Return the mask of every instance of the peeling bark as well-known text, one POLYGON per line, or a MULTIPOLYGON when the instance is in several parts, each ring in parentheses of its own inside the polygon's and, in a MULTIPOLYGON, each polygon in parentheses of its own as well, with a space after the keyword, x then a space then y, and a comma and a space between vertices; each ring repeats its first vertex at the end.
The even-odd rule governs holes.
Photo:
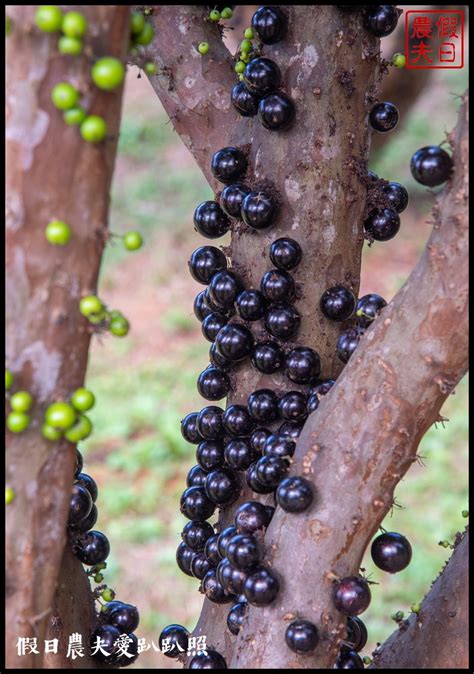
MULTIPOLYGON (((15 377, 15 388, 30 390, 35 400, 30 428, 19 436, 7 433, 7 483, 15 489, 16 498, 8 508, 6 539, 7 561, 7 667, 12 668, 38 668, 40 656, 16 654, 17 637, 37 637, 41 651, 58 581, 65 542, 67 513, 75 461, 74 447, 65 441, 54 444, 43 439, 40 430, 47 404, 66 397, 84 381, 91 332, 87 321, 79 314, 78 303, 82 295, 95 292, 101 256, 106 238, 110 183, 113 170, 120 117, 121 91, 105 93, 92 86, 89 75, 92 56, 109 54, 123 57, 128 43, 128 7, 112 6, 81 7, 89 22, 88 38, 93 52, 77 58, 58 55, 55 36, 43 35, 34 25, 35 6, 7 6, 14 27, 7 41, 7 194, 6 217, 7 251, 7 363, 15 377), (77 127, 67 127, 49 99, 54 85, 66 79, 80 89, 87 109, 106 118, 110 138, 96 147, 82 140, 77 127), (50 245, 43 236, 46 225, 53 218, 65 219, 74 231, 70 244, 60 248, 50 245)), ((62 572, 61 581, 72 591, 84 586, 85 575, 81 564, 75 560, 62 572)), ((85 635, 84 617, 68 627, 85 635)), ((97 667, 84 659, 80 666, 97 667)))
POLYGON ((468 530, 457 536, 453 554, 425 597, 418 614, 411 614, 374 654, 374 661, 370 669, 409 669, 413 670, 436 669, 469 669, 468 636, 469 611, 468 606, 468 583, 469 541, 468 530))

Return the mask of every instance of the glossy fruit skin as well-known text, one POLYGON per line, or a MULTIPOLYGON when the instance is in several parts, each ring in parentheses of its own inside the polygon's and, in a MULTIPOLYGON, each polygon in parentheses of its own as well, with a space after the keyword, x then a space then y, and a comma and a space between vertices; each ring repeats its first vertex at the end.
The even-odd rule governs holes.
POLYGON ((299 513, 308 509, 311 505, 314 499, 314 493, 312 485, 307 479, 301 476, 290 476, 282 481, 279 485, 276 492, 276 499, 278 504, 285 512, 294 513, 299 513))
POLYGON ((73 426, 65 431, 64 436, 69 442, 73 443, 77 443, 87 438, 92 432, 93 428, 92 423, 88 417, 84 414, 79 414, 75 423, 73 426))
POLYGON ((50 405, 47 409, 45 415, 45 421, 54 428, 62 430, 67 430, 74 424, 77 418, 77 414, 71 405, 63 402, 58 402, 50 405))
POLYGON ((200 580, 204 578, 207 573, 212 567, 203 552, 199 552, 192 558, 190 568, 192 576, 200 580))
POLYGON ((310 387, 310 394, 316 394, 318 397, 320 399, 329 392, 332 387, 336 382, 332 379, 326 379, 322 380, 318 380, 315 384, 310 387))
POLYGON ((45 423, 42 425, 41 432, 43 437, 51 441, 59 441, 62 436, 62 432, 53 428, 53 427, 45 423))
POLYGON ((123 337, 127 335, 129 330, 129 323, 127 319, 122 315, 114 315, 110 320, 108 328, 111 333, 115 336, 119 337, 123 337))
POLYGON ((295 297, 295 284, 292 276, 286 271, 278 269, 274 269, 269 271, 265 272, 261 280, 260 289, 262 293, 267 299, 268 301, 273 303, 284 302, 290 303, 295 297))
POLYGON ((58 41, 58 51, 63 54, 68 55, 78 55, 82 53, 83 45, 82 40, 75 38, 65 36, 61 36, 58 41))
POLYGON ((216 179, 223 183, 230 183, 238 179, 246 172, 248 163, 245 155, 242 151, 235 147, 225 147, 213 154, 211 162, 211 172, 216 179))
POLYGON ((66 110, 74 107, 77 105, 79 98, 79 93, 74 86, 66 82, 56 84, 51 93, 51 99, 56 108, 60 110, 66 110))
POLYGON ((97 508, 94 503, 88 516, 75 525, 69 525, 71 529, 74 533, 84 533, 92 529, 95 525, 97 521, 98 517, 98 512, 97 508))
POLYGON ((139 35, 143 30, 145 26, 145 17, 141 11, 133 11, 130 16, 130 31, 132 35, 139 35))
POLYGON ((154 37, 154 31, 153 27, 150 22, 146 21, 143 29, 140 34, 136 35, 134 40, 135 44, 143 46, 150 44, 154 37))
POLYGON ((228 614, 227 619, 227 626, 229 630, 232 634, 237 635, 241 628, 243 621, 248 610, 248 602, 238 602, 231 607, 228 614))
POLYGON ((87 28, 87 20, 82 13, 75 11, 69 11, 64 16, 62 22, 61 29, 65 36, 76 38, 81 38, 85 35, 87 28))
POLYGON ((233 469, 239 471, 246 470, 258 457, 258 456, 250 445, 248 438, 241 437, 239 438, 234 438, 225 445, 224 454, 226 463, 233 469))
POLYGON ((377 241, 387 241, 393 238, 398 233, 400 226, 400 220, 399 216, 395 210, 390 208, 385 208, 378 210, 373 210, 364 222, 364 227, 368 235, 373 239, 377 241))
POLYGON ((326 290, 323 294, 320 301, 320 307, 322 312, 328 319, 339 322, 344 321, 351 317, 354 312, 356 304, 356 300, 351 290, 343 286, 335 286, 326 290))
POLYGON ((197 420, 197 427, 198 431, 202 437, 208 440, 214 440, 220 438, 223 434, 222 418, 224 412, 220 407, 214 406, 207 406, 198 413, 197 420))
POLYGON ((371 597, 369 586, 366 580, 358 576, 351 576, 342 579, 334 583, 333 592, 334 603, 336 608, 345 615, 351 616, 355 616, 360 614, 366 610, 370 603, 371 597))
POLYGON ((205 290, 202 290, 196 295, 193 306, 194 313, 197 319, 201 322, 209 315, 213 312, 206 303, 205 298, 205 290))
POLYGON ((270 228, 274 223, 278 213, 278 205, 274 198, 262 191, 252 191, 242 200, 241 213, 241 218, 247 225, 258 231, 270 228))
POLYGON ((197 425, 198 412, 192 412, 187 415, 182 419, 181 424, 181 433, 184 439, 188 442, 192 444, 199 444, 203 439, 203 437, 198 430, 197 425))
POLYGON ((392 181, 382 187, 382 191, 389 201, 389 206, 395 210, 399 214, 403 212, 407 208, 409 200, 408 192, 404 186, 397 182, 392 181))
POLYGON ((278 409, 278 398, 274 391, 267 389, 259 389, 249 395, 247 403, 250 414, 258 423, 270 423, 278 419, 279 414, 278 409))
POLYGON ((279 590, 279 583, 274 573, 264 567, 257 567, 247 578, 244 584, 244 594, 250 604, 257 606, 264 606, 273 602, 278 594, 279 590))
POLYGON ((296 444, 292 438, 278 435, 276 434, 271 434, 266 440, 263 447, 263 456, 275 456, 283 458, 290 458, 294 455, 296 444))
POLYGON ((216 305, 225 310, 233 308, 235 300, 242 289, 242 281, 232 270, 227 270, 217 271, 212 277, 209 284, 209 297, 216 305))
POLYGON ((210 501, 204 487, 189 487, 182 494, 180 502, 180 512, 186 517, 191 520, 206 520, 211 517, 215 510, 215 506, 213 502, 210 501))
POLYGON ((226 549, 226 554, 227 558, 232 565, 238 569, 246 571, 255 566, 260 562, 261 556, 261 551, 257 541, 253 536, 240 534, 235 534, 228 542, 226 549))
MULTIPOLYGON (((208 473, 213 470, 222 467, 224 463, 224 447, 221 441, 217 440, 203 440, 198 446, 196 452, 196 459, 200 467, 208 473)), ((205 487, 205 480, 203 485, 205 487)))
POLYGON ((277 456, 264 456, 255 463, 255 476, 260 483, 267 488, 275 489, 283 478, 284 479, 287 475, 289 470, 289 464, 287 460, 277 456))
POLYGON ((299 422, 286 421, 278 428, 278 435, 283 437, 287 437, 296 441, 300 434, 303 427, 303 423, 299 422))
POLYGON ((278 405, 279 414, 285 421, 292 421, 301 422, 305 420, 307 416, 307 396, 299 391, 289 391, 280 398, 278 405))
POLYGON ((299 384, 309 384, 315 381, 320 374, 321 364, 319 354, 309 347, 296 347, 287 354, 285 361, 285 375, 292 381, 299 384))
POLYGON ((374 130, 384 133, 392 130, 397 126, 399 118, 398 108, 390 102, 382 102, 375 105, 371 110, 369 114, 369 122, 374 130))
POLYGON ((361 337, 364 333, 363 329, 359 327, 349 328, 340 334, 336 343, 336 352, 338 357, 342 362, 347 363, 358 345, 361 337))
POLYGON ((67 244, 71 238, 72 234, 71 230, 69 226, 66 222, 58 220, 52 220, 47 226, 45 232, 46 239, 53 245, 63 246, 67 244))
POLYGON ((213 342, 216 340, 217 336, 222 329, 227 325, 228 319, 225 315, 212 312, 202 320, 201 329, 203 335, 208 341, 213 342))
POLYGON ((282 237, 273 242, 270 249, 270 259, 274 266, 280 269, 287 271, 295 269, 301 261, 302 257, 302 250, 300 245, 293 239, 285 237, 282 237))
POLYGON ((258 116, 261 123, 267 130, 284 131, 291 127, 294 121, 296 114, 295 105, 291 97, 282 92, 276 92, 268 95, 261 99, 258 106, 258 116))
POLYGON ((216 574, 216 569, 211 568, 202 580, 201 586, 203 593, 211 602, 219 604, 228 603, 233 601, 233 595, 229 594, 218 580, 216 574))
POLYGON ((382 297, 376 294, 368 294, 358 299, 356 307, 357 325, 360 327, 365 328, 369 327, 374 320, 375 320, 387 303, 382 297))
POLYGON ((261 455, 263 451, 264 444, 268 437, 272 435, 271 431, 265 428, 258 428, 250 434, 249 441, 252 447, 257 454, 261 455))
POLYGON ((202 246, 193 252, 188 263, 189 269, 192 276, 197 282, 207 285, 215 273, 219 271, 227 268, 227 262, 225 254, 218 248, 211 246, 202 246))
POLYGON ((231 525, 222 530, 218 537, 217 548, 219 557, 219 561, 226 557, 226 553, 227 545, 229 541, 237 532, 235 525, 231 525))
POLYGON ((213 534, 206 542, 204 550, 204 554, 206 558, 211 566, 217 566, 217 565, 221 559, 218 549, 218 541, 220 537, 220 534, 213 534))
POLYGON ((191 566, 193 560, 197 553, 192 550, 183 542, 181 542, 178 547, 176 553, 176 561, 178 566, 181 571, 187 575, 192 577, 191 566))
POLYGON ((216 346, 221 355, 232 362, 236 362, 244 359, 250 355, 253 344, 253 335, 245 326, 234 323, 227 323, 219 332, 216 337, 216 346))
POLYGON ((226 370, 231 369, 233 365, 232 361, 230 361, 221 355, 217 349, 215 342, 211 344, 209 351, 209 359, 211 364, 221 370, 226 370))
POLYGON ((347 642, 351 645, 351 649, 357 652, 361 651, 366 645, 368 637, 367 628, 361 619, 355 615, 347 618, 347 636, 345 640, 347 642))
POLYGON ((450 178, 453 167, 452 159, 446 151, 438 146, 426 146, 416 151, 411 158, 410 169, 413 177, 416 181, 425 186, 432 187, 438 186, 450 178))
POLYGON ((225 432, 234 437, 241 437, 249 435, 254 426, 254 421, 245 406, 236 404, 228 406, 224 413, 222 421, 225 432))
POLYGON ((230 222, 227 216, 217 202, 208 200, 199 204, 194 213, 194 229, 203 236, 212 239, 221 237, 229 231, 230 227, 230 222))
POLYGON ((289 649, 295 653, 302 654, 308 653, 314 651, 319 641, 319 636, 318 631, 315 625, 309 621, 301 619, 299 619, 292 622, 287 628, 285 632, 285 640, 289 649))
POLYGON ((319 406, 320 399, 319 398, 317 394, 312 394, 308 397, 307 402, 307 407, 308 415, 315 411, 319 406))
POLYGON ((159 644, 161 652, 167 657, 174 658, 178 658, 181 653, 187 651, 188 647, 189 633, 185 627, 177 624, 172 624, 165 627, 162 631, 159 637, 159 644), (164 648, 165 644, 163 640, 167 639, 167 645, 165 650, 164 648), (171 644, 173 648, 169 648, 171 644))
POLYGON ((238 315, 245 321, 255 321, 262 318, 267 308, 267 301, 264 296, 259 290, 253 289, 248 289, 240 292, 237 296, 235 302, 235 308, 238 315))
POLYGON ((95 481, 92 477, 87 474, 80 472, 75 478, 75 482, 86 489, 89 493, 93 502, 97 501, 98 493, 98 489, 97 485, 95 481))
POLYGON ((235 514, 235 529, 237 533, 251 536, 258 531, 265 531, 269 524, 273 514, 262 504, 256 501, 248 501, 239 506, 235 514))
POLYGON ((199 394, 207 400, 212 401, 220 400, 228 395, 230 388, 230 381, 228 376, 224 371, 219 369, 214 366, 208 366, 199 376, 197 382, 197 387, 199 394))
POLYGON ((210 296, 209 287, 207 287, 204 292, 204 298, 206 305, 210 308, 212 312, 228 318, 235 313, 232 306, 232 308, 225 309, 215 303, 210 296))
POLYGON ((80 125, 80 131, 82 138, 88 142, 95 143, 99 143, 105 139, 107 132, 107 126, 105 121, 102 117, 95 115, 88 115, 80 125))
POLYGON ((393 32, 397 25, 398 21, 398 12, 395 6, 391 5, 384 5, 380 6, 374 5, 369 5, 365 11, 364 22, 365 28, 376 37, 384 37, 393 32))
POLYGON ((130 604, 121 604, 123 605, 113 608, 108 615, 108 622, 121 631, 121 633, 134 632, 137 628, 139 624, 139 613, 136 607, 130 604))
POLYGON ((287 18, 278 6, 261 6, 254 14, 252 18, 252 28, 262 43, 267 44, 275 44, 283 38, 286 32, 287 26, 287 18))
POLYGON ((219 562, 216 571, 216 576, 218 580, 227 592, 232 595, 238 595, 242 592, 243 584, 246 579, 246 575, 245 572, 234 567, 227 558, 225 558, 219 562))
POLYGON ((342 647, 339 656, 335 664, 334 668, 354 669, 355 668, 360 669, 364 669, 364 665, 362 660, 356 651, 342 647))
POLYGON ((16 412, 28 412, 31 408, 33 404, 33 398, 28 391, 18 391, 12 395, 10 399, 10 405, 12 410, 16 412))
POLYGON ((193 657, 189 664, 189 669, 227 669, 227 665, 223 656, 215 650, 207 649, 206 654, 200 653, 193 657))
POLYGON ((98 643, 101 645, 101 649, 97 649, 97 653, 94 654, 94 659, 107 664, 112 664, 118 650, 114 643, 120 638, 121 632, 115 627, 108 624, 97 626, 91 636, 90 643, 91 649, 95 650, 98 643), (106 652, 109 655, 105 655, 106 652))
POLYGON ((75 550, 75 554, 82 563, 92 566, 105 561, 110 553, 110 544, 106 536, 101 532, 92 530, 85 534, 84 538, 80 542, 76 544, 79 548, 75 550))
POLYGON ((275 490, 272 486, 268 486, 264 484, 258 479, 257 474, 257 461, 256 463, 251 464, 247 470, 245 476, 246 482, 253 492, 260 494, 267 494, 271 493, 275 490))
POLYGON ((188 472, 186 480, 187 487, 198 486, 204 487, 207 476, 207 471, 203 469, 200 465, 194 465, 188 472))
POLYGON ((239 113, 241 116, 248 117, 257 115, 259 99, 249 91, 243 82, 239 82, 231 89, 231 101, 234 107, 239 113))
POLYGON ((78 484, 74 484, 72 490, 69 507, 68 522, 69 525, 73 525, 77 524, 88 516, 92 508, 92 503, 93 503, 91 495, 85 486, 78 484))
POLYGON ((254 367, 259 371, 265 374, 271 374, 282 368, 285 358, 284 353, 276 341, 266 341, 264 342, 260 342, 255 344, 251 354, 251 360, 254 367))
POLYGON ((246 186, 240 183, 226 185, 220 196, 220 204, 223 211, 230 217, 240 219, 241 215, 241 207, 243 200, 251 190, 246 186))
POLYGON ((214 534, 214 528, 206 521, 192 520, 184 526, 181 536, 184 542, 188 547, 197 552, 203 551, 208 538, 214 534))
POLYGON ((271 305, 265 316, 264 322, 266 330, 274 337, 282 341, 287 341, 294 337, 298 332, 301 321, 301 316, 292 304, 281 303, 271 305))
POLYGON ((79 388, 72 394, 71 399, 71 403, 74 408, 80 412, 84 412, 90 410, 94 406, 95 402, 95 397, 93 393, 89 390, 85 388, 79 388))
POLYGON ((259 97, 263 96, 277 90, 281 82, 281 73, 277 64, 269 58, 259 57, 250 61, 245 68, 243 80, 248 90, 259 97))
POLYGON ((408 540, 401 534, 394 532, 385 532, 376 537, 373 542, 371 548, 371 554, 374 564, 379 568, 389 573, 396 573, 406 568, 410 563, 412 556, 412 549, 408 540))
POLYGON ((51 33, 59 31, 61 28, 63 17, 61 10, 58 6, 39 6, 35 14, 35 22, 40 30, 47 33, 51 33))
POLYGON ((208 474, 205 487, 206 494, 210 501, 215 504, 221 506, 228 505, 234 502, 240 494, 241 486, 239 478, 231 470, 224 468, 218 468, 208 474))

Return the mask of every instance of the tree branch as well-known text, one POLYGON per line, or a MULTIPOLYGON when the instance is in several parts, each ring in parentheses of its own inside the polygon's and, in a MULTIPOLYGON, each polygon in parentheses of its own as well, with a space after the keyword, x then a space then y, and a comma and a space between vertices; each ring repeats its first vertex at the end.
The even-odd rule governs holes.
POLYGON ((435 581, 422 603, 420 613, 410 615, 374 654, 374 659, 371 669, 409 669, 414 670, 437 669, 469 669, 468 648, 468 579, 469 537, 467 529, 463 534, 459 534, 451 558, 435 581))
POLYGON ((467 262, 468 108, 466 94, 453 140, 455 174, 442 192, 435 210, 435 225, 423 255, 405 285, 366 334, 335 385, 306 423, 296 449, 292 474, 303 474, 314 483, 317 496, 309 511, 297 517, 277 509, 266 535, 266 557, 281 577, 282 587, 276 602, 265 609, 251 608, 244 627, 239 635, 231 667, 238 668, 326 668, 333 666, 341 640, 345 636, 342 615, 333 607, 331 574, 341 577, 357 574, 367 545, 392 505, 394 489, 414 460, 417 447, 425 432, 437 418, 443 402, 467 370, 467 317, 468 273, 467 262), (282 643, 287 622, 293 614, 312 620, 320 629, 321 643, 314 657, 300 658, 287 649, 275 649, 275 644, 282 643), (298 553, 298 569, 295 573, 295 549, 298 553))

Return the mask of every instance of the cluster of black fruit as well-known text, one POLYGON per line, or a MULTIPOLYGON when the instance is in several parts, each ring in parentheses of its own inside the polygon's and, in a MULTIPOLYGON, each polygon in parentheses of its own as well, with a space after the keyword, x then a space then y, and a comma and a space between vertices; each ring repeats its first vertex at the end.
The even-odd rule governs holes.
MULTIPOLYGON (((245 68, 242 81, 237 83, 231 90, 231 102, 240 115, 248 117, 257 115, 263 126, 268 129, 281 131, 289 128, 295 119, 295 106, 292 98, 280 90, 281 84, 281 72, 277 64, 269 58, 259 56, 251 59, 245 68)), ((287 18, 279 7, 261 6, 252 17, 252 30, 261 43, 268 45, 275 44, 283 38, 287 30, 287 18)))
MULTIPOLYGON (((68 518, 68 537, 74 554, 84 564, 90 567, 92 573, 100 574, 100 570, 106 567, 104 563, 110 553, 110 544, 103 532, 92 530, 98 518, 98 512, 95 504, 98 494, 97 485, 93 478, 83 472, 83 457, 76 448, 76 465, 68 518)), ((139 624, 139 613, 135 606, 118 601, 109 601, 98 615, 99 625, 92 634, 90 643, 91 649, 96 650, 98 638, 101 647, 93 657, 101 662, 121 667, 129 665, 138 658, 138 640, 134 632, 139 624), (125 636, 124 648, 128 655, 121 651, 116 642, 125 636)))

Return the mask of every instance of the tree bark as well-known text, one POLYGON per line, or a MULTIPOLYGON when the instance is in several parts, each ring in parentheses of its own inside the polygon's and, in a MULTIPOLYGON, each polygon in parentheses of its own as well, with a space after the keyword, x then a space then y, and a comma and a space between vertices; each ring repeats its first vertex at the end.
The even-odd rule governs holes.
POLYGON ((469 615, 468 610, 468 588, 469 536, 467 530, 458 535, 451 558, 435 581, 422 603, 419 614, 412 613, 374 654, 374 659, 371 669, 409 669, 413 670, 438 669, 469 669, 468 636, 469 615))
MULTIPOLYGON (((45 408, 54 401, 64 399, 84 381, 91 330, 78 310, 80 296, 95 292, 101 257, 106 238, 110 186, 116 151, 122 91, 101 92, 92 85, 89 75, 92 54, 124 56, 128 43, 128 7, 115 5, 81 7, 89 22, 87 41, 93 52, 80 57, 59 56, 56 45, 57 36, 48 36, 34 27, 35 6, 7 6, 7 14, 13 21, 13 30, 7 41, 7 196, 6 217, 7 239, 7 365, 15 375, 15 389, 28 389, 35 398, 30 429, 18 436, 7 433, 7 483, 15 489, 15 500, 8 506, 6 538, 7 562, 7 667, 12 668, 40 668, 42 655, 18 655, 16 647, 18 637, 37 637, 40 653, 51 612, 64 550, 69 499, 75 461, 74 446, 64 441, 54 444, 41 438, 41 426, 45 408), (98 146, 84 142, 77 127, 67 127, 49 99, 54 85, 67 80, 80 89, 86 109, 107 119, 109 138, 98 146), (45 226, 54 218, 65 219, 71 227, 74 235, 67 247, 54 247, 45 240, 45 226)), ((61 571, 61 583, 84 590, 84 570, 76 559, 61 571)), ((67 625, 69 634, 74 630, 88 637, 82 617, 67 625)), ((77 667, 97 666, 85 657, 77 667)))

